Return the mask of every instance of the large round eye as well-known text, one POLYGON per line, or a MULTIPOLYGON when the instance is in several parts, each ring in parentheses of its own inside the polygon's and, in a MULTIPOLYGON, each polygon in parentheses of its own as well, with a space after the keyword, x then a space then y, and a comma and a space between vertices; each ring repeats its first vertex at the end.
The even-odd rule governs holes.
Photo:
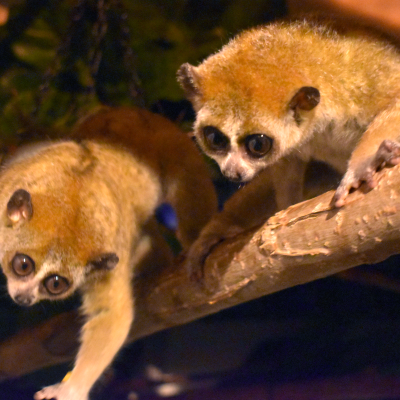
POLYGON ((253 134, 246 137, 245 142, 245 146, 247 151, 249 155, 256 158, 260 158, 264 156, 272 149, 273 139, 264 134, 253 134))
POLYGON ((54 295, 58 295, 63 293, 68 289, 70 285, 67 279, 58 275, 51 275, 44 280, 44 285, 46 289, 50 294, 54 295))
POLYGON ((20 276, 22 277, 27 276, 32 273, 35 269, 35 264, 33 260, 28 256, 23 254, 16 254, 13 258, 11 262, 11 264, 12 268, 16 275, 20 276))
POLYGON ((227 137, 219 130, 216 128, 212 126, 207 126, 202 129, 202 133, 204 138, 205 143, 210 150, 215 151, 222 151, 226 150, 229 146, 229 141, 227 137))

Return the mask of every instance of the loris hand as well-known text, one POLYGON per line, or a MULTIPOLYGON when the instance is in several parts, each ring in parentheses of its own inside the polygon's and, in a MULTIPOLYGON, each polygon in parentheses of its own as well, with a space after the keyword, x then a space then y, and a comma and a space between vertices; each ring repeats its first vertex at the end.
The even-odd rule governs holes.
POLYGON ((34 394, 34 400, 48 400, 52 399, 59 400, 88 400, 88 396, 87 393, 82 393, 78 388, 72 387, 66 383, 61 383, 46 387, 34 394))
POLYGON ((216 233, 215 234, 211 233, 205 232, 195 241, 186 254, 186 258, 184 262, 185 269, 186 269, 190 279, 191 280, 198 283, 203 281, 204 276, 204 272, 203 270, 205 261, 207 257, 210 253, 213 247, 225 239, 216 233))
POLYGON ((349 167, 334 195, 333 202, 336 207, 342 207, 346 202, 346 198, 352 188, 357 189, 364 181, 371 189, 376 186, 377 182, 375 176, 377 171, 388 165, 392 166, 400 163, 400 143, 390 140, 384 140, 381 144, 375 155, 362 161, 363 162, 352 164, 351 160, 349 166, 349 167))

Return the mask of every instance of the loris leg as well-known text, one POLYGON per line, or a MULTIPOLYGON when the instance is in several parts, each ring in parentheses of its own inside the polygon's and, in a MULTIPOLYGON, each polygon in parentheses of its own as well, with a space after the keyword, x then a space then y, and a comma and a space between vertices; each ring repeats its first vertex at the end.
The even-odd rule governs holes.
POLYGON ((347 196, 352 188, 356 189, 365 181, 370 188, 376 187, 376 183, 375 175, 377 171, 386 166, 392 166, 400 163, 400 144, 397 140, 399 136, 400 122, 400 105, 398 101, 392 108, 381 113, 376 117, 362 137, 359 143, 353 152, 349 162, 348 168, 333 198, 333 202, 336 207, 340 207, 344 205, 347 196))
POLYGON ((92 282, 90 286, 84 295, 83 302, 83 309, 88 321, 83 325, 81 343, 74 368, 69 379, 56 385, 47 387, 36 393, 34 397, 37 400, 51 399, 62 400, 87 400, 90 389, 113 359, 116 354, 123 344, 129 332, 133 316, 133 302, 131 292, 130 275, 121 270, 117 271, 118 267, 124 267, 119 264, 109 275, 98 281, 92 282))
POLYGON ((198 238, 189 249, 185 262, 185 266, 191 279, 198 282, 203 276, 203 267, 205 260, 215 245, 227 239, 249 230, 261 224, 276 212, 293 204, 303 199, 304 176, 307 163, 297 158, 291 156, 281 160, 277 163, 261 172, 254 180, 246 185, 237 192, 225 203, 223 211, 215 215, 205 227, 198 238))
POLYGON ((286 156, 270 167, 270 179, 272 179, 275 192, 275 197, 278 210, 285 209, 290 206, 304 200, 304 182, 307 163, 295 156, 286 156))

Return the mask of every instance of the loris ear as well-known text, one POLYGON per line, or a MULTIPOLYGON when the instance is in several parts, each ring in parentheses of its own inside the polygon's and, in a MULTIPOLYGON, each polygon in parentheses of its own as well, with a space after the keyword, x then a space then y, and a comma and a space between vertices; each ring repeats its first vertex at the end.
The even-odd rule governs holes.
POLYGON ((88 262, 89 271, 96 270, 111 270, 115 268, 119 261, 119 257, 114 253, 105 253, 98 256, 94 259, 88 262))
POLYGON ((13 194, 7 204, 7 215, 10 221, 14 224, 24 220, 28 221, 32 218, 33 210, 30 193, 23 189, 17 189, 13 194))
POLYGON ((200 78, 197 72, 195 67, 188 63, 186 63, 181 65, 177 72, 177 79, 181 86, 184 90, 186 96, 190 101, 195 102, 201 97, 200 82, 200 78))
POLYGON ((293 97, 289 103, 289 108, 295 110, 295 111, 299 110, 310 111, 318 105, 320 101, 320 94, 319 90, 313 87, 308 87, 306 86, 299 89, 293 97))

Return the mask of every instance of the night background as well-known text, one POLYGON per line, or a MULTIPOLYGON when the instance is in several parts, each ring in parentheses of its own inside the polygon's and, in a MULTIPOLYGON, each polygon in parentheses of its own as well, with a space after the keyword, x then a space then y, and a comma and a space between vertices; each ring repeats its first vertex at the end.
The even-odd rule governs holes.
MULTIPOLYGON (((112 366, 99 381, 92 392, 92 399, 157 399, 169 397, 180 400, 217 399, 325 400, 400 399, 400 256, 394 256, 379 265, 358 267, 335 276, 282 291, 218 313, 189 324, 164 331, 130 344, 120 351, 112 366)), ((380 12, 372 0, 360 11, 355 1, 304 1, 304 10, 296 1, 264 0, 17 0, 0 2, 0 108, 0 152, 4 155, 26 141, 59 137, 78 120, 101 104, 141 106, 168 117, 189 131, 195 115, 176 80, 176 71, 183 62, 196 64, 222 46, 231 37, 242 30, 302 11, 321 10, 354 16, 377 24, 395 36, 400 32, 400 5, 394 13, 394 2, 382 0, 380 12), (385 3, 389 16, 385 17, 385 3)), ((78 298, 56 303, 43 303, 28 309, 19 307, 8 297, 4 278, 0 275, 0 350, 3 342, 55 315, 75 309, 79 304, 78 298)), ((20 377, 8 376, 1 368, 5 361, 0 359, 0 400, 29 399, 43 386, 58 382, 71 369, 72 361, 20 377)), ((216 168, 209 165, 222 202, 236 187, 222 179, 216 168)))

